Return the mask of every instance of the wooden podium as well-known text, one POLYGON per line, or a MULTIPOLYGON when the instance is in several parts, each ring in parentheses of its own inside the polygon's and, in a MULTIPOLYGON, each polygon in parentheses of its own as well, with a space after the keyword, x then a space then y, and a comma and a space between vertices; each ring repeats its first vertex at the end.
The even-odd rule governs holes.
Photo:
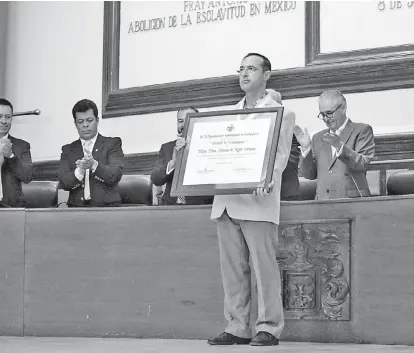
MULTIPOLYGON (((108 209, 60 209, 0 210, 2 222, 0 260, 3 271, 0 280, 0 331, 6 335, 127 337, 151 337, 205 339, 224 330, 223 297, 215 223, 209 219, 211 208, 207 206, 143 207, 108 209)), ((282 203, 278 256, 283 282, 283 299, 286 321, 281 340, 324 342, 336 342, 414 345, 412 326, 414 319, 414 268, 412 261, 414 250, 414 195, 351 200, 288 202, 282 203)))

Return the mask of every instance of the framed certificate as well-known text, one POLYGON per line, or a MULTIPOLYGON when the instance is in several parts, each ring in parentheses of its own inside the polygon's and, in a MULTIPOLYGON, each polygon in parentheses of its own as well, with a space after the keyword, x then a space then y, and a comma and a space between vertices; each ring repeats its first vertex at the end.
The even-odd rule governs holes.
POLYGON ((244 194, 251 193, 259 187, 267 188, 272 178, 284 107, 216 111, 200 113, 188 113, 183 135, 187 142, 185 147, 179 151, 175 168, 171 192, 171 196, 199 196, 223 194, 244 194))

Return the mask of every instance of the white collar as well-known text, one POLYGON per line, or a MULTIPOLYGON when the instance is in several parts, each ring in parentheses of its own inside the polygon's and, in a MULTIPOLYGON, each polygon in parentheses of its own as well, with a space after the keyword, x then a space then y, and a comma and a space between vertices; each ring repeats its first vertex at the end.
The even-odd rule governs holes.
POLYGON ((82 146, 84 146, 86 142, 92 142, 92 146, 95 145, 96 139, 97 141, 98 134, 98 132, 94 137, 88 140, 85 140, 81 138, 80 139, 82 146))
POLYGON ((341 134, 349 120, 348 116, 345 121, 341 127, 340 127, 335 131, 337 132, 330 131, 330 132, 339 136, 341 134))
POLYGON ((6 134, 6 135, 1 138, 2 139, 8 139, 9 137, 9 133, 6 134))
POLYGON ((250 109, 255 108, 258 103, 268 95, 268 92, 265 90, 264 94, 254 103, 252 108, 248 108, 246 107, 247 99, 246 101, 246 96, 244 97, 243 102, 243 109, 250 109))

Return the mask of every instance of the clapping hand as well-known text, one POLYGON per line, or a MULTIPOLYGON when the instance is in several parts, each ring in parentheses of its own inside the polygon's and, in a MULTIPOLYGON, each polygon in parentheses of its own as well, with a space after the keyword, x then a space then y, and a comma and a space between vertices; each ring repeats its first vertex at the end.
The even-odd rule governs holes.
POLYGON ((311 147, 311 138, 306 127, 303 131, 298 125, 295 125, 293 129, 293 132, 296 138, 300 144, 302 148, 306 149, 310 147, 311 147))
POLYGON ((76 163, 76 167, 80 168, 83 173, 88 169, 91 169, 93 164, 93 157, 91 156, 86 156, 81 159, 82 160, 77 160, 76 163))
POLYGON ((13 152, 12 151, 12 144, 10 140, 8 139, 1 139, 0 142, 0 153, 5 157, 10 158, 13 152))
POLYGON ((328 133, 325 133, 322 140, 328 143, 333 146, 336 150, 340 150, 342 144, 339 136, 335 134, 327 132, 328 133))
POLYGON ((175 143, 175 149, 177 152, 181 150, 186 144, 186 140, 184 138, 180 137, 178 137, 175 143))

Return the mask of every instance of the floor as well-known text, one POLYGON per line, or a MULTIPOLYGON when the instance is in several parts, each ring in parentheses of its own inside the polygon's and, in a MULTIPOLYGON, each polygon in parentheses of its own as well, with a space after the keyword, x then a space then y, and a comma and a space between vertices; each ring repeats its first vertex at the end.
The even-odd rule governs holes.
POLYGON ((299 353, 308 352, 317 353, 321 352, 325 353, 332 352, 338 353, 359 352, 367 353, 404 352, 414 352, 414 347, 398 346, 361 345, 345 344, 332 344, 304 343, 282 342, 280 346, 268 347, 232 346, 221 347, 215 346, 209 346, 205 341, 197 340, 174 340, 152 339, 117 339, 83 338, 47 338, 25 337, 0 337, 0 353, 7 353, 110 353, 162 353, 166 352, 171 353, 242 352, 248 353, 255 352, 274 352, 299 353))

